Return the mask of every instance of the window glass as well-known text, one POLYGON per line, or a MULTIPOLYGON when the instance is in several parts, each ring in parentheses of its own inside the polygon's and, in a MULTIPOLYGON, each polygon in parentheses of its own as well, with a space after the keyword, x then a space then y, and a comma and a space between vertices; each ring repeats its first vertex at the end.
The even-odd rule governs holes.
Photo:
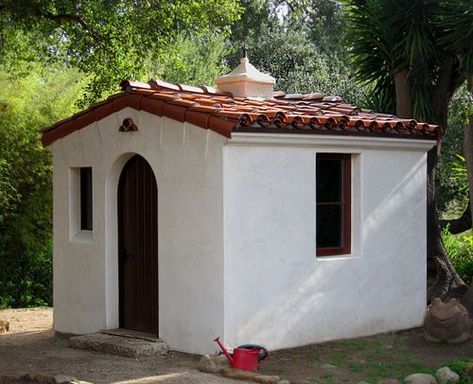
POLYGON ((340 205, 319 205, 317 208, 317 244, 318 248, 337 247, 342 247, 342 214, 340 205))
POLYGON ((93 223, 92 219, 93 215, 93 207, 92 184, 92 167, 84 167, 80 169, 80 209, 81 213, 80 218, 80 228, 83 230, 93 230, 93 223))
POLYGON ((351 156, 346 154, 317 154, 316 159, 316 235, 317 255, 324 256, 345 254, 350 253, 351 241, 351 156))
POLYGON ((316 189, 317 197, 317 202, 337 202, 341 201, 342 185, 341 179, 342 175, 342 163, 341 159, 323 159, 323 158, 317 161, 317 191, 316 189))

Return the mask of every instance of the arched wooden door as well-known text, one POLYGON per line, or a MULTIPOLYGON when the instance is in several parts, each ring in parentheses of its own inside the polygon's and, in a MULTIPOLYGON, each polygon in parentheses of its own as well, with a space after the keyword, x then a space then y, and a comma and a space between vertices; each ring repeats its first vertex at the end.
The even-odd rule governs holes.
POLYGON ((154 174, 150 166, 142 156, 135 155, 125 165, 120 176, 118 190, 119 287, 119 319, 120 327, 123 328, 158 334, 158 251, 157 186, 154 174))

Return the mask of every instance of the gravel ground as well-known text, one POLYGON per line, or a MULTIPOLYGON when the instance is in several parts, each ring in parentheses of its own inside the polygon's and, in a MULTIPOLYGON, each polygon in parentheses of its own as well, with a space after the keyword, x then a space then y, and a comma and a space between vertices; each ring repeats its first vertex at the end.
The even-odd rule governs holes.
POLYGON ((212 384, 235 384, 244 382, 227 379, 199 372, 195 368, 200 357, 196 356, 172 352, 168 356, 161 358, 134 359, 73 349, 68 346, 68 339, 61 337, 56 337, 52 328, 52 308, 35 308, 31 309, 12 309, 0 311, 0 320, 8 320, 10 324, 10 332, 0 334, 0 376, 31 374, 53 375, 62 374, 75 377, 80 380, 96 383, 137 384, 165 383, 212 384))

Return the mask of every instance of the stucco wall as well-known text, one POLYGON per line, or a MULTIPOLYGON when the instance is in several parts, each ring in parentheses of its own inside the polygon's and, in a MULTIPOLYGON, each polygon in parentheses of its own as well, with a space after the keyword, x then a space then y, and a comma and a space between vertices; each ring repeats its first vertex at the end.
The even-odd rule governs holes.
POLYGON ((426 275, 425 214, 426 150, 430 144, 419 141, 295 135, 260 135, 258 140, 250 135, 234 134, 231 142, 215 133, 184 123, 127 108, 55 142, 52 146, 54 166, 54 324, 56 331, 80 334, 118 326, 117 189, 120 172, 128 159, 137 152, 151 164, 158 184, 159 292, 160 335, 173 349, 195 353, 214 352, 213 338, 220 334, 228 344, 261 343, 275 349, 340 338, 358 336, 419 325, 424 315, 426 275), (315 156, 317 152, 352 153, 352 255, 324 258, 315 256, 315 156), (78 230, 77 167, 93 166, 94 228, 92 232, 78 230), (134 133, 117 132, 124 117, 132 117, 140 130, 134 133))
POLYGON ((54 172, 54 325, 56 331, 80 334, 118 326, 118 300, 117 225, 116 207, 118 179, 123 166, 132 155, 139 154, 149 162, 155 174, 158 186, 159 268, 159 309, 160 335, 173 349, 195 353, 214 350, 212 339, 223 332, 223 187, 222 183, 223 173, 222 146, 226 139, 216 133, 183 123, 127 108, 57 141, 52 145, 54 172), (77 230, 77 205, 75 167, 93 166, 93 232, 77 230), (139 128, 139 132, 117 132, 124 117, 131 117, 139 128))
POLYGON ((421 325, 425 309, 426 285, 426 154, 422 145, 397 143, 364 142, 361 146, 343 138, 328 140, 315 138, 297 143, 283 143, 284 139, 265 142, 265 138, 253 143, 235 138, 224 148, 225 281, 225 339, 229 344, 262 343, 272 350, 341 338, 354 337, 421 325), (315 257, 315 156, 317 152, 352 153, 352 230, 352 254, 344 256, 315 257))

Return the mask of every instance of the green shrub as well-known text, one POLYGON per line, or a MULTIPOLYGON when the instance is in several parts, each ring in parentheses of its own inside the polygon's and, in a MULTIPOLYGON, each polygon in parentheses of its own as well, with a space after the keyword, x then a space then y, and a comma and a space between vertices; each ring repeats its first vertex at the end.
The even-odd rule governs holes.
POLYGON ((472 358, 462 357, 464 358, 459 358, 451 360, 441 366, 447 366, 454 371, 460 376, 460 379, 459 384, 469 384, 473 383, 473 381, 469 374, 466 371, 466 369, 471 362, 472 362, 472 358))
POLYGON ((4 160, 0 177, 1 183, 9 186, 0 205, 0 308, 11 307, 27 307, 52 304, 52 254, 51 229, 52 203, 51 162, 49 152, 43 148, 39 140, 39 134, 33 129, 27 129, 19 125, 4 125, 0 122, 0 153, 4 160))
POLYGON ((451 261, 458 273, 468 286, 472 282, 473 276, 473 236, 471 233, 467 235, 464 234, 454 235, 449 232, 447 227, 443 232, 442 236, 451 261))

